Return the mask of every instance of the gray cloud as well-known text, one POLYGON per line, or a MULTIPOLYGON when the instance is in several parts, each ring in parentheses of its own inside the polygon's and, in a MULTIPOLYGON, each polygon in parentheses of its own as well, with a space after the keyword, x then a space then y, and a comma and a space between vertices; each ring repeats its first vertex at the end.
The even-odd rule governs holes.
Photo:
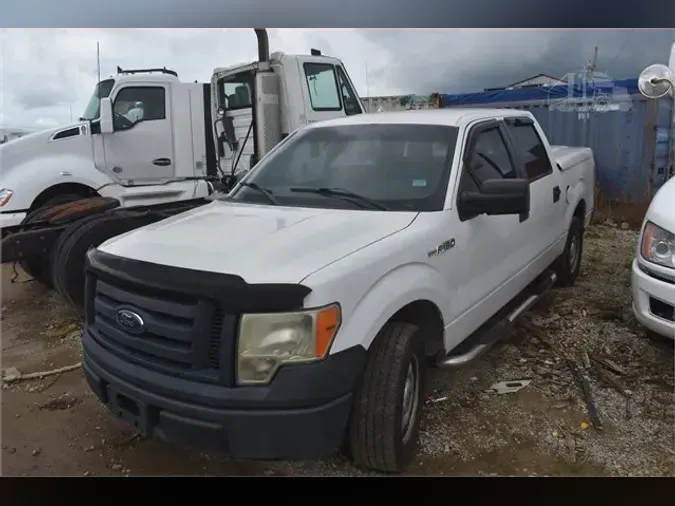
MULTIPOLYGON (((541 73, 559 76, 580 70, 592 56, 594 45, 599 47, 598 70, 618 79, 636 76, 649 63, 666 62, 675 34, 673 30, 372 30, 339 30, 269 30, 272 51, 307 54, 312 46, 343 60, 360 94, 380 95, 414 93, 478 91, 490 87, 501 86, 541 73)), ((177 71, 183 80, 209 81, 213 68, 255 60, 257 52, 254 33, 249 29, 153 29, 143 30, 121 29, 46 29, 40 30, 0 29, 0 125, 36 127, 68 122, 71 114, 76 118, 82 111, 96 82, 96 43, 100 41, 102 78, 113 74, 117 65, 127 68, 169 67, 177 71)))
POLYGON ((581 70, 591 58, 595 45, 599 48, 597 69, 616 79, 636 77, 646 65, 656 62, 667 62, 670 48, 674 40, 674 30, 433 30, 419 31, 397 30, 388 31, 373 30, 363 32, 364 37, 390 52, 394 63, 382 70, 378 78, 396 82, 400 87, 421 93, 440 92, 468 92, 506 85, 542 73, 556 77, 581 70))

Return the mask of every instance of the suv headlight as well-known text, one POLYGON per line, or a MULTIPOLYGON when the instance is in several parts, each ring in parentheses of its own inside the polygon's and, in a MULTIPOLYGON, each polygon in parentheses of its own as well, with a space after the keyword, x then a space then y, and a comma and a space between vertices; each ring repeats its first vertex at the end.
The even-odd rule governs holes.
POLYGON ((11 198, 13 194, 12 190, 4 188, 0 190, 0 207, 2 207, 8 203, 11 198))
POLYGON ((284 313, 246 314, 242 316, 239 329, 237 353, 237 383, 241 385, 252 384, 268 384, 281 365, 312 362, 323 359, 327 354, 340 325, 341 314, 339 305, 333 304, 320 308, 284 313))
POLYGON ((675 268, 675 234, 661 228, 647 221, 641 240, 641 253, 644 259, 658 265, 671 268, 675 268))

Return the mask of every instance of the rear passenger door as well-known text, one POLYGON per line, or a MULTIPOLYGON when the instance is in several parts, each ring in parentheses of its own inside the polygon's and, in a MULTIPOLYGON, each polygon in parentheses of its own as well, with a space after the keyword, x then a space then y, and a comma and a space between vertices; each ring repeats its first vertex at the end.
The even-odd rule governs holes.
POLYGON ((559 179, 556 175, 544 143, 532 120, 528 118, 507 118, 505 122, 506 129, 514 150, 517 162, 530 182, 531 207, 529 219, 532 227, 532 235, 526 240, 532 249, 527 256, 535 258, 550 255, 549 249, 554 245, 561 231, 560 224, 564 222, 565 206, 565 188, 559 187, 559 179))

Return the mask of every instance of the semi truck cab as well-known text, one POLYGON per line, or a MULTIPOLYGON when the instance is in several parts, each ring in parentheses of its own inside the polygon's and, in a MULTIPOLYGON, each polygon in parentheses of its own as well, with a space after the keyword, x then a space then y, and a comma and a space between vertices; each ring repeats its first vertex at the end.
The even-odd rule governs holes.
POLYGON ((74 124, 32 134, 0 146, 2 169, 0 176, 0 225, 4 237, 22 223, 29 213, 38 209, 88 197, 111 197, 117 199, 122 207, 160 204, 206 197, 212 188, 208 182, 226 181, 226 186, 233 182, 235 174, 249 169, 268 151, 294 130, 309 123, 363 112, 363 107, 342 62, 313 48, 310 55, 290 55, 280 52, 270 54, 267 34, 264 29, 255 29, 258 41, 258 61, 214 70, 210 83, 183 82, 175 71, 166 68, 132 69, 117 68, 117 74, 99 82, 81 118, 74 124))

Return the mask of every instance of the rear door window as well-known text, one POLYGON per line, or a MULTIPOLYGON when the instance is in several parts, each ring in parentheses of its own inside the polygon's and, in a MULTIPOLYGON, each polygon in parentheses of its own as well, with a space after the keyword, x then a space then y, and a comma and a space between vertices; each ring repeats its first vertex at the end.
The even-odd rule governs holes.
POLYGON ((508 122, 508 131, 513 140, 514 147, 523 164, 525 170, 529 181, 535 181, 552 173, 553 169, 547 152, 545 146, 538 133, 535 127, 532 123, 522 123, 508 122))

